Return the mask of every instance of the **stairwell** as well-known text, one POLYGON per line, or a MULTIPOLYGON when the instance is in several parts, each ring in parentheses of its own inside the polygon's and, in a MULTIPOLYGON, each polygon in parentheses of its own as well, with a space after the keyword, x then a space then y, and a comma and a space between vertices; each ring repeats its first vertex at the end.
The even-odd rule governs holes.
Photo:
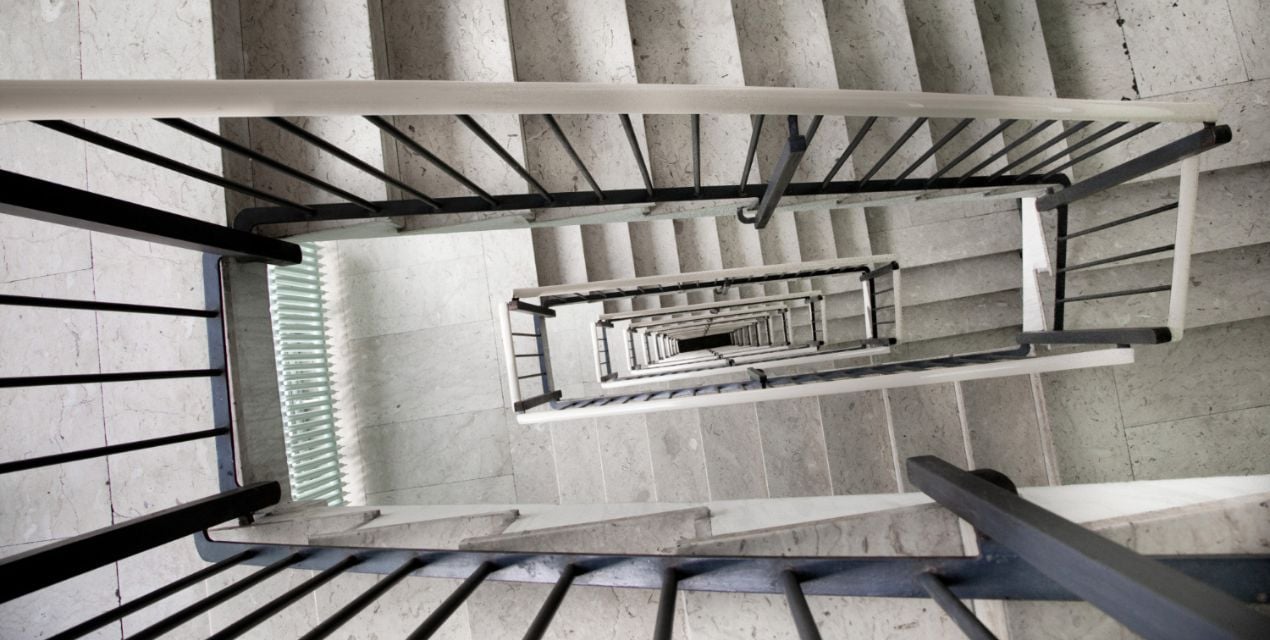
MULTIPOLYGON (((1142 349, 1129 366, 539 425, 517 425, 509 410, 492 313, 514 288, 890 253, 904 261, 906 338, 891 360, 1011 346, 1022 321, 1017 200, 819 208, 779 213, 761 233, 729 216, 550 226, 559 211, 527 211, 523 228, 436 236, 431 231, 488 216, 420 216, 365 224, 299 223, 266 229, 272 235, 312 234, 334 257, 349 385, 343 410, 362 460, 365 507, 330 518, 309 510, 286 535, 313 542, 478 548, 486 544, 676 552, 744 549, 763 554, 958 553, 974 539, 910 495, 901 462, 930 453, 967 468, 994 467, 1041 496, 1066 484, 1267 473, 1267 353, 1252 347, 1270 341, 1270 225, 1265 214, 1269 61, 1254 43, 1269 16, 1253 2, 1154 11, 1144 3, 798 0, 765 7, 752 2, 479 1, 441 5, 401 2, 214 2, 196 7, 196 38, 157 76, 239 78, 334 78, 721 84, 1073 97, 1220 101, 1236 142, 1203 157, 1188 333, 1184 342, 1142 349), (1180 65, 1172 29, 1193 51, 1180 65), (864 552, 848 545, 883 538, 864 552)), ((367 122, 348 118, 301 118, 295 123, 431 195, 467 195, 468 191, 367 122)), ((675 637, 779 637, 792 632, 780 598, 685 592, 675 637)), ((827 634, 942 636, 956 631, 930 602, 827 597, 814 602, 827 634)), ((572 592, 553 631, 601 638, 645 635, 656 610, 656 593, 600 588, 572 592)), ((589 188, 544 118, 486 115, 476 121, 551 191, 589 188)), ((527 192, 526 184, 453 117, 398 118, 396 122, 489 192, 527 192)), ((220 131, 371 201, 403 195, 263 124, 223 119, 220 131)), ((456 638, 519 636, 549 588, 499 583, 485 586, 442 632, 456 638)), ((559 125, 602 189, 643 186, 621 128, 596 116, 559 116, 559 125)), ((692 169, 686 118, 636 117, 633 131, 655 183, 684 184, 692 169)), ((1001 637, 1033 637, 1055 620, 1079 621, 1070 634, 1121 634, 1094 610, 982 603, 1001 637)), ((701 120, 703 183, 737 183, 753 122, 734 115, 701 120)), ((243 477, 287 477, 266 388, 241 416, 243 477)), ((1090 226, 1176 197, 1176 178, 1155 175, 1072 206, 1073 226, 1090 226)), ((552 345, 559 379, 587 391, 590 351, 580 327, 623 304, 580 305, 552 345)), ((1126 289, 1167 280, 1169 262, 1147 258, 1072 274, 1068 292, 1126 289)), ((401 621, 365 613, 343 631, 385 635, 452 591, 456 581, 412 579, 385 598, 408 605, 401 621)), ((992 157, 1034 122, 1020 122, 966 159, 941 150, 916 171, 926 177, 947 167, 999 169, 1022 158, 1045 136, 992 157)), ((228 155, 184 151, 258 186, 303 202, 329 202, 332 196, 228 155)), ((1071 326, 1123 325, 1166 308, 1167 293, 1073 308, 1071 326)), ((864 124, 861 119, 824 119, 799 179, 818 180, 864 124)), ((296 636, 356 594, 329 586, 256 631, 296 636)), ((111 279, 111 262, 163 259, 92 243, 84 267, 99 292, 123 286, 111 279)), ((1073 246, 1072 261, 1161 244, 1145 229, 1073 246)), ((741 290, 636 297, 634 309, 782 291, 781 285, 748 285, 741 290)), ((846 340, 863 310, 857 286, 826 291, 837 316, 829 335, 846 340)), ((105 169, 101 151, 74 149, 95 164, 74 179, 124 190, 153 176, 105 169)), ((110 38, 140 39, 143 26, 67 26, 65 16, 52 23, 80 47, 110 38)), ((1130 545, 1191 552, 1266 550, 1241 533, 1229 546, 1188 538, 1176 545, 1144 535, 1130 545)), ((241 363, 240 400, 274 373, 250 367, 261 338, 247 331, 232 344, 241 363)), ((838 176, 862 176, 905 128, 867 139, 838 176)), ((764 182, 779 152, 783 123, 767 122, 749 182, 764 182)), ((949 130, 921 125, 894 161, 907 166, 949 130)), ((220 213, 219 195, 174 188, 153 198, 220 213)), ((199 635, 260 602, 233 602, 182 631, 199 635)), ((237 314, 259 314, 259 291, 248 290, 260 272, 239 277, 237 314)), ((6 264, 4 289, 67 270, 26 271, 6 264)), ((101 78, 150 63, 101 55, 101 78)), ((1239 502, 1239 531, 1253 530, 1265 504, 1239 502)), ((22 144, 66 145, 7 125, 0 134, 22 144)), ((7 243, 37 244, 48 239, 5 222, 7 243)), ((1263 481, 1206 497, 1215 500, 1265 491, 1263 481)), ((304 572, 287 572, 260 601, 302 581, 304 572)), ((121 130, 147 143, 164 144, 162 132, 121 130)), ((80 15, 121 11, 80 0, 80 15)), ((41 621, 6 612, 24 634, 41 621)), ((229 215, 250 203, 230 193, 223 204, 229 215)), ((1164 131, 1144 134, 1139 150, 1166 140, 1164 131)), ((101 340, 130 330, 96 323, 101 340)), ((20 156, 4 154, 4 168, 29 169, 20 156)), ((1133 519, 1093 528, 1134 528, 1133 519)), ((269 518, 242 535, 262 536, 269 518)))

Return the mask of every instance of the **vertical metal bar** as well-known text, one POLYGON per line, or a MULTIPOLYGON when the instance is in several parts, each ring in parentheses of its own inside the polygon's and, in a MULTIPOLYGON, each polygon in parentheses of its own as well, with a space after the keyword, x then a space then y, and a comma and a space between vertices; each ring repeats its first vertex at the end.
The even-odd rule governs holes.
POLYGON ((288 207, 309 213, 314 213, 315 209, 228 179, 223 177, 171 159, 161 155, 120 141, 79 126, 62 121, 44 120, 33 123, 79 139, 112 151, 138 159, 172 171, 284 207, 288 207))
POLYGON ((756 152, 765 118, 765 114, 757 114, 753 119, 751 137, 747 150, 746 157, 738 191, 738 195, 744 195, 746 189, 748 185, 748 180, 756 152))
POLYGON ((598 201, 604 201, 605 197, 603 192, 572 145, 554 117, 549 114, 543 114, 543 118, 547 123, 553 134, 595 194, 598 201))
POLYGON ((810 123, 804 136, 807 140, 809 146, 817 133, 823 119, 823 115, 815 115, 810 123))
POLYGON ((1049 179, 1063 170, 1079 163, 1109 148, 1127 140, 1160 124, 1156 122, 1150 122, 1143 124, 1108 141, 1081 155, 1071 159, 1067 162, 1052 169, 1042 177, 1042 181, 1049 179))
POLYGON ((1014 161, 1009 163, 1001 169, 989 176, 989 181, 998 177, 1004 174, 1010 169, 1026 161, 1083 129, 1094 122, 1086 120, 1078 122, 1062 131, 1051 138, 1014 161))
POLYGON ((147 593, 127 603, 82 622, 51 637, 50 640, 65 640, 81 637, 109 623, 120 619, 186 588, 202 582, 207 579, 243 562, 257 554, 257 549, 248 549, 217 562, 147 593))
POLYGON ((984 626, 974 613, 955 595, 948 588, 940 578, 930 572, 924 572, 917 575, 916 580, 919 584, 954 622, 965 635, 972 640, 996 640, 996 636, 984 626))
POLYGON ((820 185, 820 190, 824 190, 839 171, 862 141, 878 118, 875 116, 869 116, 864 122, 861 127, 852 138, 847 147, 837 160, 820 185))
MULTIPOLYGON (((516 405, 521 399, 518 365, 515 349, 510 317, 510 311, 507 305, 497 305, 497 310, 504 357, 504 365, 506 370, 508 390, 511 402, 516 405)), ((537 349, 540 354, 541 349, 537 349)))
POLYGON ((362 562, 362 558, 355 555, 349 555, 322 571, 240 618, 227 627, 209 637, 209 640, 226 640, 239 637, 266 620, 338 576, 348 569, 362 562))
POLYGON ((573 581, 580 572, 574 564, 568 564, 563 569, 559 578, 538 612, 524 636, 524 640, 538 640, 542 638, 556 613, 573 581))
POLYGON ((471 116, 459 114, 455 117, 463 124, 508 165, 522 178, 529 184, 531 188, 541 196, 546 204, 551 204, 553 199, 544 187, 500 144, 471 116))
POLYGON ((640 173, 648 195, 649 200, 653 200, 653 188, 648 168, 638 142, 630 116, 626 114, 619 114, 619 116, 629 144, 637 162, 640 173))
POLYGON ((1057 120, 1047 120, 1040 123, 1022 135, 1010 142, 968 171, 958 180, 957 184, 959 185, 979 171, 986 167, 999 158, 1004 156, 1012 149, 1022 144, 1050 126, 1054 124, 1057 120))
POLYGON ((801 640, 820 640, 821 636, 801 588, 800 582, 792 570, 785 570, 780 573, 779 578, 796 628, 801 640))
POLYGON ((781 155, 772 171, 762 197, 754 215, 754 225, 757 230, 765 228, 784 194, 796 171, 807 148, 807 138, 798 133, 797 116, 789 116, 787 121, 790 133, 781 155))
POLYGON ((414 196, 435 210, 440 210, 441 206, 434 200, 419 190, 375 167, 348 152, 282 117, 266 117, 266 121, 311 144, 369 175, 381 181, 396 187, 414 196))
POLYGON ((812 343, 818 342, 818 336, 817 321, 816 306, 815 301, 809 301, 810 319, 812 343))
POLYGON ((662 573, 662 581, 653 638, 657 640, 671 640, 673 633, 674 619, 678 587, 679 575, 673 567, 666 567, 662 573))
POLYGON ((1128 124, 1127 122, 1114 122, 1069 146, 1065 149, 1048 157, 1019 174, 1014 183, 1022 181, 1026 176, 1034 173, 1043 167, 1065 156, 1069 156, 1081 148, 1128 124))
POLYGON ((406 147, 410 151, 421 157, 451 178, 458 182, 491 206, 497 206, 498 202, 495 198, 423 146, 384 118, 373 115, 365 115, 365 119, 406 147))
POLYGON ((497 565, 489 560, 481 563, 473 573, 425 619, 423 623, 408 636, 408 640, 421 640, 432 637, 450 617, 491 573, 498 569, 497 565))
POLYGON ((410 558, 391 573, 380 580, 340 609, 324 620, 306 634, 302 636, 302 640, 318 640, 328 636, 342 626, 386 592, 411 573, 425 564, 418 556, 410 558))
MULTIPOLYGON (((1056 269, 1054 282, 1055 286, 1055 300, 1062 300, 1066 295, 1066 274, 1068 231, 1068 206, 1064 204, 1056 208, 1056 231, 1057 239, 1054 259, 1056 269)), ((1063 331, 1064 321, 1064 304, 1054 304, 1053 315, 1053 331, 1063 331)))
POLYGON ((946 133, 896 178, 893 184, 897 185, 905 178, 920 166, 959 133, 967 127, 975 119, 971 118, 964 118, 952 129, 946 133))
POLYGON ((973 143, 951 161, 934 173, 927 181, 923 187, 928 187, 937 179, 956 166, 976 151, 1016 122, 1014 119, 1007 119, 1002 121, 995 127, 986 134, 973 143))
MULTIPOLYGON (((230 491, 238 486, 233 437, 233 419, 229 393, 229 369, 225 331, 224 305, 222 287, 222 260, 214 254, 204 254, 202 261, 202 278, 204 290, 204 307, 217 310, 217 317, 207 319, 205 326, 209 365, 221 370, 221 374, 209 379, 209 386, 213 425, 225 428, 227 432, 215 437, 218 485, 220 491, 230 491)), ((240 517, 240 522, 250 522, 251 514, 240 517)))
POLYGON ((700 145, 701 141, 700 134, 700 114, 691 114, 691 121, 692 153, 694 194, 697 198, 701 196, 701 162, 700 145))
POLYGON ((857 190, 863 190, 864 184, 878 172, 890 159, 916 132, 927 121, 927 117, 919 117, 914 122, 895 142, 888 150, 860 180, 857 190))
POLYGON ((230 433, 227 426, 212 429, 99 447, 25 459, 6 463, 0 463, 0 475, 8 473, 121 453, 146 449, 224 435, 230 433))
POLYGON ((217 591, 200 600, 189 605, 129 637, 130 639, 147 640, 158 637, 178 627, 186 622, 241 593, 303 559, 305 555, 298 553, 292 553, 217 591))
POLYGON ((534 315, 533 319, 534 331, 537 335, 536 341, 539 357, 538 356, 539 371, 543 373, 542 381, 542 388, 543 394, 550 394, 554 389, 554 375, 551 367, 550 348, 546 324, 546 316, 534 315))

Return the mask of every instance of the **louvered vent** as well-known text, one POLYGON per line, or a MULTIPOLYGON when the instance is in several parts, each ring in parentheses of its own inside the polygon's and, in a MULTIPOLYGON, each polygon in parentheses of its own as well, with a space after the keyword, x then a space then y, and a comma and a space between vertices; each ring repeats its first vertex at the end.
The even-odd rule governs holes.
POLYGON ((295 501, 321 500, 331 505, 343 504, 345 500, 331 376, 321 264, 317 245, 302 242, 303 261, 299 265, 269 268, 269 287, 273 335, 287 459, 292 496, 295 501))

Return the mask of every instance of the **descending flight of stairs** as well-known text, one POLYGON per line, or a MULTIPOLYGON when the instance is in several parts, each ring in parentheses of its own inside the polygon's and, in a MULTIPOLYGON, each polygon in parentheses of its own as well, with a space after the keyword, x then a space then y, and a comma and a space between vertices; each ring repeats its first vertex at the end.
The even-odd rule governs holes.
MULTIPOLYGON (((445 4, 404 2, 312 3, 296 1, 219 6, 217 57, 220 77, 408 79, 748 85, 1099 98, 1121 97, 1081 93, 1069 67, 1054 72, 1077 20, 1075 4, 977 0, 933 1, 795 0, 784 2, 565 0, 475 1, 445 4)), ((543 428, 560 492, 535 501, 564 503, 711 502, 732 500, 891 493, 912 490, 900 473, 905 457, 932 453, 963 467, 996 467, 1025 487, 1060 483, 1040 379, 1020 377, 565 423, 543 428)), ((890 253, 904 266, 905 341, 892 357, 916 357, 1008 346, 1021 328, 1020 221, 1015 200, 977 203, 817 209, 778 214, 761 233, 729 216, 533 228, 514 233, 523 250, 532 249, 539 286, 890 253)), ((1236 296, 1242 278, 1269 276, 1270 232, 1254 202, 1265 193, 1268 149, 1243 148, 1206 157, 1194 251, 1191 327, 1265 316, 1264 296, 1236 296)), ((614 549, 630 539, 645 550, 736 550, 735 539, 709 535, 710 512, 698 507, 667 511, 654 505, 660 519, 650 524, 644 516, 620 522, 646 527, 628 534, 588 539, 595 531, 565 523, 550 532, 577 546, 614 549)), ((589 188, 540 117, 479 114, 480 124, 552 192, 589 188)), ((361 120, 309 118, 304 126, 433 195, 450 196, 468 193, 361 120)), ((525 192, 525 184, 452 117, 399 118, 398 124, 492 193, 525 192)), ((560 116, 560 123, 602 189, 640 187, 640 175, 615 116, 560 116)), ((426 546, 439 539, 479 549, 505 545, 519 515, 512 509, 457 514, 447 523, 376 537, 374 543, 426 546)), ((655 185, 691 183, 687 117, 647 116, 634 122, 655 185)), ((702 184, 738 182, 752 123, 743 116, 702 116, 702 184)), ((332 160, 289 144, 266 125, 252 123, 249 136, 254 145, 372 200, 400 195, 332 160)), ((1176 179, 1155 176, 1073 206, 1073 226, 1089 226, 1176 198, 1176 179)), ((1167 281, 1169 260, 1146 259, 1072 276, 1068 292, 1125 289, 1167 281)), ((1168 298, 1143 298, 1086 305, 1068 315, 1070 327, 1129 324, 1164 310, 1168 298)), ((858 119, 825 119, 796 179, 819 180, 861 125, 858 119)), ((840 286, 829 292, 831 342, 859 324, 859 288, 840 286)), ((1161 244, 1147 229, 1137 236, 1101 239, 1072 248, 1072 261, 1161 244)), ((867 171, 907 123, 893 123, 894 129, 868 139, 838 175, 843 180, 867 171)), ((637 298, 635 309, 783 291, 781 285, 749 286, 739 291, 637 298)), ((749 181, 763 182, 778 155, 782 128, 769 119, 749 181)), ((715 624, 739 607, 724 593, 689 600, 689 612, 715 624)), ((579 380, 591 370, 584 331, 575 347, 553 344, 559 363, 579 380)), ((907 165, 948 130, 942 121, 924 126, 891 165, 907 165)), ((326 194, 278 182, 262 171, 251 175, 258 185, 304 202, 329 200, 326 194)), ((621 611, 655 596, 611 591, 594 602, 597 611, 621 611)), ((539 587, 499 585, 501 597, 529 605, 540 600, 539 587)), ((974 154, 963 167, 986 159, 1025 128, 1022 123, 974 154)), ((336 530, 304 533, 315 541, 354 543, 343 522, 336 530)), ((459 221, 443 217, 397 221, 406 232, 459 221)), ((914 174, 929 176, 951 160, 955 150, 945 148, 914 174)), ((496 637, 496 631, 472 614, 472 637, 496 637)), ((938 548, 953 553, 963 542, 952 526, 938 548)), ((998 169, 1032 148, 1025 143, 991 165, 998 169)), ((603 309, 598 304, 579 314, 579 327, 603 309)), ((536 220, 555 220, 572 212, 541 211, 536 220)), ((314 230, 293 224, 269 232, 285 234, 314 230)), ((785 617, 778 604, 753 616, 785 617)), ((987 122, 973 125, 966 138, 988 132, 987 122)), ((941 518, 915 506, 912 518, 941 518)), ((499 601, 491 595, 479 608, 496 609, 499 601)), ((1230 115, 1238 139, 1242 115, 1230 115)), ((836 547, 806 552, 850 553, 836 547)))

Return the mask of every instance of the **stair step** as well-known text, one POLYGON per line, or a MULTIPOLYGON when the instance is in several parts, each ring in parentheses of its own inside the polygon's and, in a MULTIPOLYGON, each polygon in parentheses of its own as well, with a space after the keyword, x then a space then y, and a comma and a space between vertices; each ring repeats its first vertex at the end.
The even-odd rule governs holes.
POLYGON ((804 556, 928 556, 961 555, 964 549, 958 518, 940 505, 924 504, 842 517, 732 533, 686 541, 678 545, 674 552, 683 555, 804 556))
POLYGON ((1046 451, 1050 446, 1038 420, 1038 403, 1034 395, 1032 377, 1027 375, 958 382, 968 433, 968 440, 973 463, 970 468, 991 468, 1006 474, 1019 486, 1036 486, 1056 483, 1056 477, 1047 458, 1046 451))
POLYGON ((898 491, 897 472, 889 433, 887 413, 881 391, 826 395, 818 397, 834 494, 839 495, 884 493, 898 491))
POLYGON ((821 421, 820 407, 815 397, 759 402, 754 405, 760 435, 767 488, 769 497, 790 497, 828 495, 833 493, 824 431, 821 421))
POLYGON ((1021 231, 1019 214, 1012 210, 999 210, 994 212, 964 218, 945 220, 911 227, 871 231, 870 239, 874 253, 895 254, 904 269, 1017 250, 1021 249, 1021 231))
POLYGON ((299 510, 272 517, 265 516, 252 525, 223 527, 211 530, 211 536, 215 540, 280 544, 308 544, 313 538, 346 531, 358 527, 379 517, 381 510, 372 508, 320 507, 321 508, 299 510))
POLYGON ((472 537, 496 535, 502 532, 518 518, 519 512, 514 509, 501 510, 439 518, 434 518, 376 526, 373 521, 359 527, 341 531, 310 536, 310 543, 328 546, 410 548, 419 549, 456 549, 461 541, 472 537))
POLYGON ((592 553, 657 553, 662 549, 675 546, 680 540, 697 538, 710 534, 709 509, 705 507, 692 507, 626 517, 554 527, 508 532, 496 535, 469 538, 460 544, 460 548, 467 550, 498 550, 502 551, 592 553))
MULTIPOLYGON (((922 90, 929 92, 992 95, 993 87, 974 0, 953 0, 944 2, 910 1, 905 4, 922 90)), ((972 143, 989 134, 999 123, 994 119, 980 117, 960 132, 954 142, 941 148, 935 155, 940 168, 946 167, 972 143)), ((985 161, 1003 147, 1001 136, 998 136, 955 165, 946 176, 959 176, 985 161)), ((929 121, 932 140, 940 139, 957 125, 958 119, 939 118, 929 121)), ((982 169, 989 174, 1006 164, 1001 158, 982 169)))
MULTIPOLYGON (((961 468, 968 468, 962 421, 956 389, 952 383, 889 389, 885 391, 892 422, 898 461, 906 460, 911 457, 922 455, 935 455, 961 468)), ((905 477, 903 491, 915 491, 915 487, 905 477)))

